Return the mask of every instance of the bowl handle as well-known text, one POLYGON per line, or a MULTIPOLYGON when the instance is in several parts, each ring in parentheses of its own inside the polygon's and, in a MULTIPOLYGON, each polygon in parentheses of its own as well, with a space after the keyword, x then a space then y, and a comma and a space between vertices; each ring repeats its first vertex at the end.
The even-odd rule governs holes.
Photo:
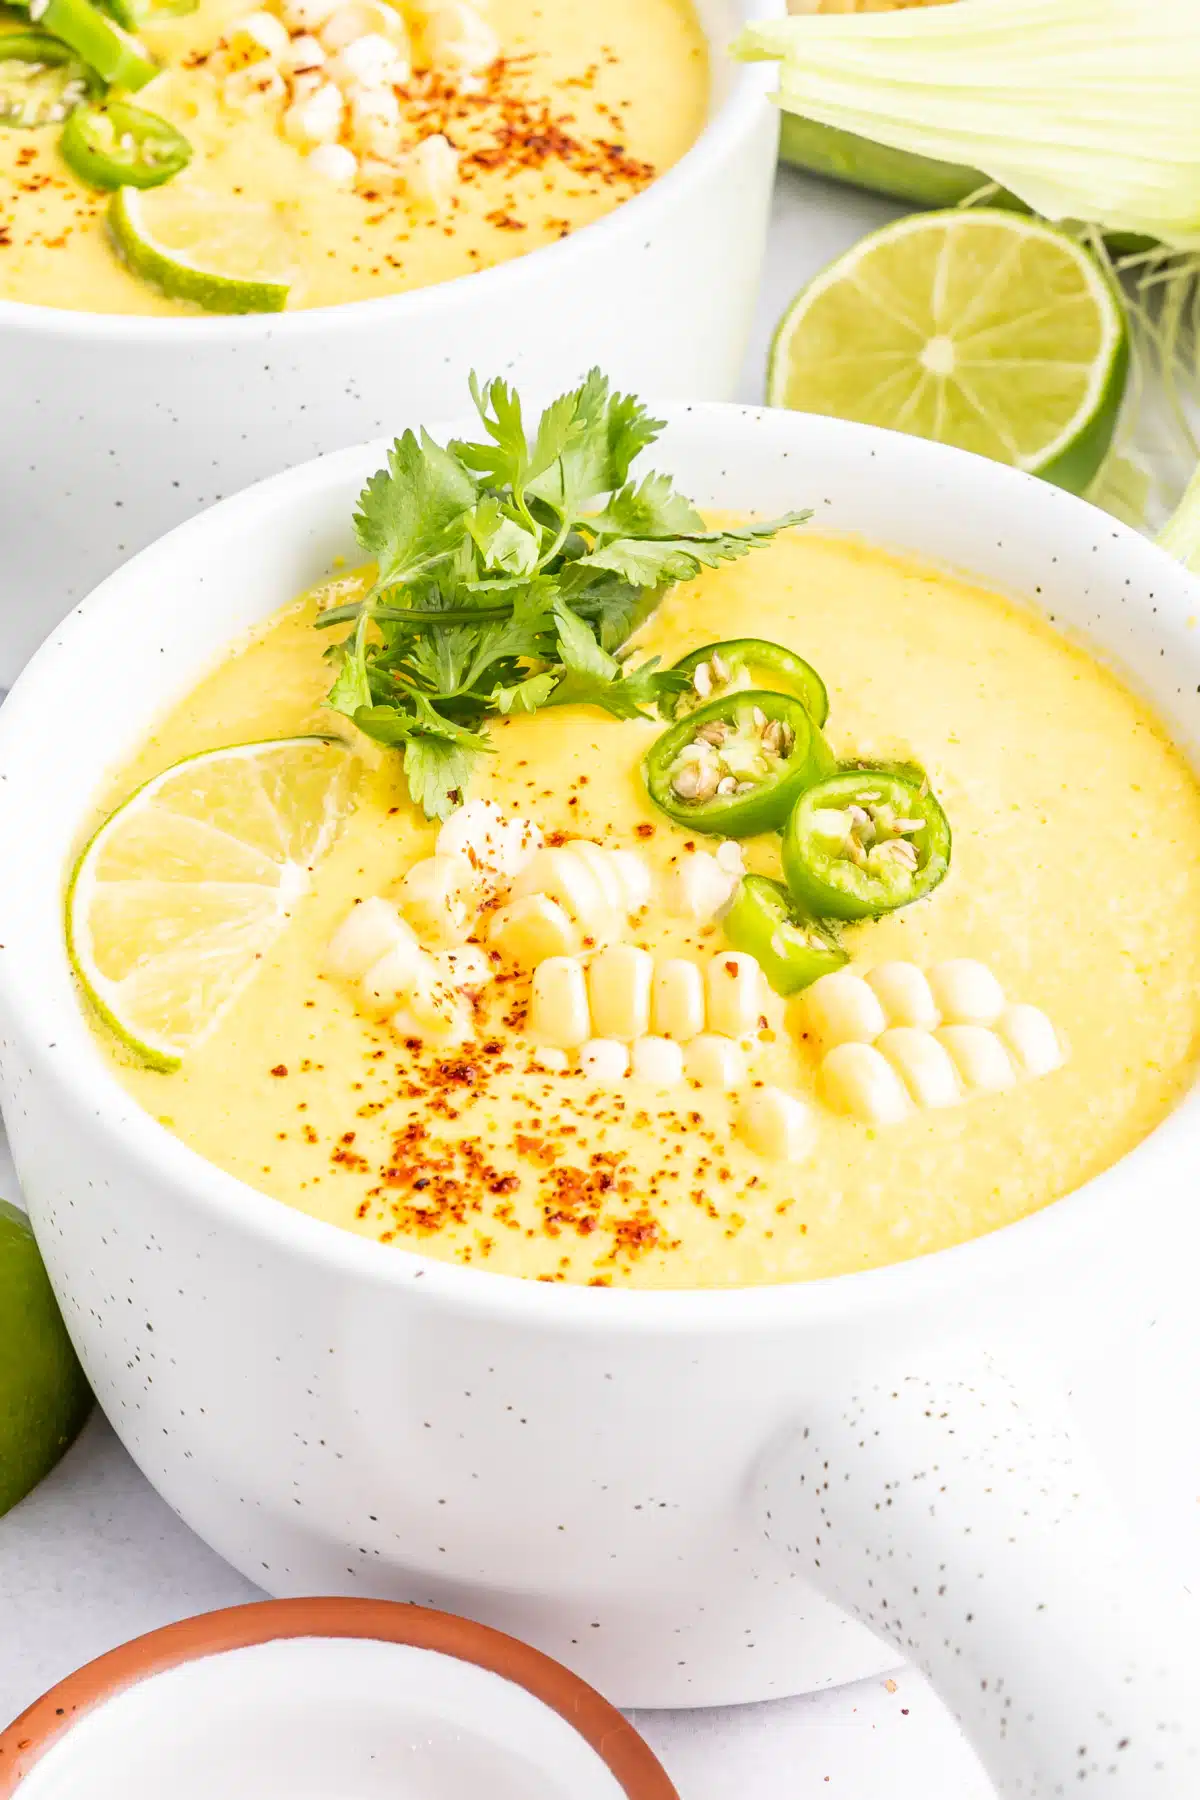
POLYGON ((807 1410, 807 1422, 769 1458, 763 1501, 767 1534, 831 1600, 874 1630, 924 1673, 953 1712, 1004 1800, 1096 1795, 1096 1800, 1192 1800, 1200 1794, 1200 1622, 1146 1570, 1098 1475, 1067 1434, 1064 1402, 1046 1394, 1045 1373, 1020 1374, 982 1353, 953 1367, 911 1368, 898 1380, 862 1383, 807 1410))

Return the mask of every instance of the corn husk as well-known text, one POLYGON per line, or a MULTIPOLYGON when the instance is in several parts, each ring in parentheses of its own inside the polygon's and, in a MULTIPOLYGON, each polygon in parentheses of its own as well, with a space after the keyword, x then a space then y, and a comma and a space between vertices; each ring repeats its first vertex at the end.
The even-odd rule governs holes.
POLYGON ((1088 221, 1107 231, 1144 235, 1181 250, 1200 248, 1200 0, 958 0, 954 3, 848 15, 799 15, 746 28, 734 48, 743 58, 780 60, 780 103, 789 111, 902 150, 981 170, 1048 219, 1088 221))

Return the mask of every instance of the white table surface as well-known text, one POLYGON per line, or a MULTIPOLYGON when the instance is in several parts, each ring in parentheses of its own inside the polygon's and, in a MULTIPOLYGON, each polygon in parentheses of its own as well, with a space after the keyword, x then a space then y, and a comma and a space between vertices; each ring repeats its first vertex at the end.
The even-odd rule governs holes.
MULTIPOLYGON (((12 1717, 49 1685, 85 1661, 129 1638, 177 1618, 254 1598, 259 1592, 197 1539, 155 1494, 125 1454, 103 1419, 96 1415, 52 1477, 0 1523, 0 1722, 12 1717)), ((635 1721, 660 1756, 685 1800, 817 1800, 988 1800, 990 1789, 957 1730, 918 1677, 900 1670, 894 1676, 807 1698, 718 1711, 639 1713, 635 1721)), ((1185 1287, 1165 1296, 1158 1320, 1113 1363, 1112 1404, 1137 1387, 1139 1462, 1129 1473, 1130 1496, 1160 1542, 1165 1538, 1192 1581, 1200 1581, 1200 1459, 1195 1422, 1200 1415, 1200 1357, 1185 1287)), ((743 398, 760 400, 767 342, 785 302, 807 277, 862 233, 897 213, 886 204, 784 173, 777 189, 774 223, 757 324, 743 382, 743 398)), ((0 1193, 16 1195, 11 1167, 0 1139, 0 1193)))

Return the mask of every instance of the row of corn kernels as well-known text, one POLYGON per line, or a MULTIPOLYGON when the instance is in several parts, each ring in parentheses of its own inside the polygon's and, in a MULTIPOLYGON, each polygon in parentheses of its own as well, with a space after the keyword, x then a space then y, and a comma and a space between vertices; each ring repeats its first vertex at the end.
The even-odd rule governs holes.
POLYGON ((1001 985, 985 964, 957 958, 924 971, 906 962, 883 964, 860 976, 846 969, 822 978, 805 993, 801 1017, 823 1050, 818 1079, 822 1097, 832 1108, 873 1124, 897 1123, 916 1108, 938 1108, 957 1104, 975 1094, 998 1091, 1051 1072, 1065 1061, 1063 1048, 1049 1018, 1033 1005, 1010 1005, 1001 985))
POLYGON ((527 1029, 537 1043, 561 1050, 576 1050, 593 1038, 628 1043, 649 1036, 682 1045, 707 1032, 736 1040, 757 1032, 766 996, 761 969, 753 956, 733 952, 719 953, 704 966, 689 957, 657 959, 648 951, 626 943, 608 946, 586 962, 578 956, 554 955, 540 962, 533 973, 527 1029))

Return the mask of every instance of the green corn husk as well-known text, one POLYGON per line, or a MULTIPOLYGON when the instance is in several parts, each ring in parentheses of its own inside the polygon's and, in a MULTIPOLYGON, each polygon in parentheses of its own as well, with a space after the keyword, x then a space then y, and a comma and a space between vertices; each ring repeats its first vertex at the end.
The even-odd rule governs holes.
POLYGON ((1200 40, 1194 0, 959 0, 958 4, 879 13, 802 15, 746 28, 734 46, 738 56, 781 62, 780 102, 786 110, 899 150, 980 171, 1049 220, 1084 220, 1110 231, 1139 233, 1178 248, 1200 248, 1200 40))

